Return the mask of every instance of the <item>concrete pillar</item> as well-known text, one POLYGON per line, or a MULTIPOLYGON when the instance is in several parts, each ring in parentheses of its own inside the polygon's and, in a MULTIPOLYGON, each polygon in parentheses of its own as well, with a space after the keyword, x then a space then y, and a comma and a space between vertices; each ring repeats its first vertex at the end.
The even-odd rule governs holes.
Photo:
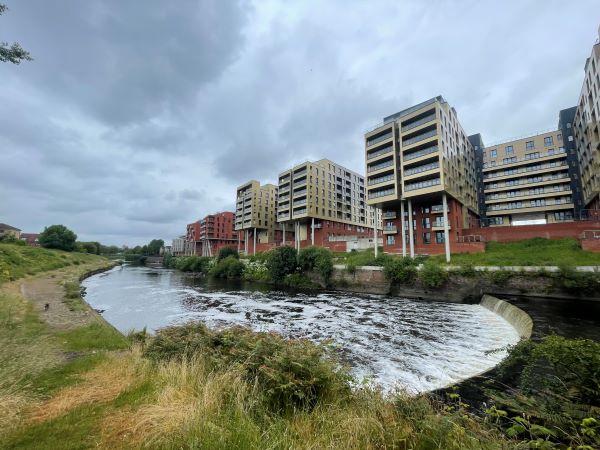
POLYGON ((414 239, 413 220, 412 207, 412 203, 410 199, 408 199, 408 211, 409 235, 409 239, 410 255, 413 259, 415 255, 414 246, 414 239))
POLYGON ((314 246, 314 240, 315 230, 314 232, 315 221, 314 217, 312 217, 311 226, 311 245, 314 246))
POLYGON ((248 234, 247 230, 244 230, 244 235, 245 239, 244 250, 246 256, 248 253, 248 234))
POLYGON ((445 246, 446 262, 450 263, 451 257, 450 253, 449 230, 449 226, 447 206, 447 198, 446 193, 444 193, 442 198, 443 202, 443 210, 444 232, 444 238, 445 246))
POLYGON ((286 229, 286 224, 284 223, 282 224, 283 228, 283 246, 287 245, 286 244, 286 235, 285 237, 286 229))
POLYGON ((254 228, 253 237, 253 255, 256 255, 256 245, 257 241, 256 232, 256 228, 254 228))
POLYGON ((375 207, 374 210, 374 223, 373 227, 374 243, 374 255, 377 259, 378 255, 378 240, 377 219, 377 207, 375 207))
POLYGON ((240 252, 240 241, 241 231, 238 231, 238 242, 237 249, 239 255, 240 252))
POLYGON ((402 237, 401 235, 402 243, 402 256, 406 258, 406 231, 404 214, 405 210, 404 205, 404 200, 401 200, 401 208, 400 212, 401 218, 401 231, 402 237))

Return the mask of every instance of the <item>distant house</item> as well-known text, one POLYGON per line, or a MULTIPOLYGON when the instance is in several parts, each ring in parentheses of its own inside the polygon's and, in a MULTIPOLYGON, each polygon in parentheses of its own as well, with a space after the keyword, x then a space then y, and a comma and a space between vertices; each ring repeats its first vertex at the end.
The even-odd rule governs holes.
POLYGON ((35 233, 21 233, 20 238, 20 239, 24 241, 28 244, 27 245, 36 247, 40 246, 39 241, 39 234, 35 233))
POLYGON ((12 226, 2 223, 0 223, 0 239, 7 237, 13 237, 17 239, 19 239, 21 234, 21 230, 12 226))

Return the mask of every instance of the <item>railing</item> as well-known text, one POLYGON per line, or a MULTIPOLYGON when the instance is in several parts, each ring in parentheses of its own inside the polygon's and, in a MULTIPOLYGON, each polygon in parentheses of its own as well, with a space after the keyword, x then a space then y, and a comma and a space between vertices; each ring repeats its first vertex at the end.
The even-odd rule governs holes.
POLYGON ((392 188, 392 189, 383 190, 379 191, 370 192, 368 196, 370 198, 376 198, 385 196, 392 195, 395 193, 395 189, 392 188))
POLYGON ((548 194, 557 193, 568 191, 572 191, 570 187, 566 188, 548 190, 542 189, 537 192, 520 193, 513 195, 508 195, 486 196, 485 201, 491 201, 499 199, 514 198, 531 196, 548 194))
POLYGON ((366 143, 367 147, 370 146, 374 145, 378 143, 388 139, 392 137, 393 133, 394 132, 390 131, 389 132, 375 138, 369 139, 368 139, 366 143))
POLYGON ((397 214, 396 211, 387 211, 382 214, 382 217, 385 219, 391 219, 396 218, 397 214))
POLYGON ((367 159, 372 159, 384 154, 389 153, 392 151, 393 151, 393 145, 388 146, 390 147, 386 147, 384 148, 371 153, 368 152, 367 155, 367 159))
POLYGON ((532 172, 534 171, 551 169, 557 167, 568 166, 567 162, 565 160, 559 164, 538 165, 525 168, 513 169, 505 169, 504 172, 494 173, 490 173, 484 174, 483 179, 491 178, 495 178, 505 176, 509 176, 522 173, 532 172))
POLYGON ((411 123, 402 127, 401 129, 403 132, 417 127, 423 124, 431 121, 436 119, 436 115, 435 113, 430 115, 411 123))
POLYGON ((539 154, 535 156, 526 156, 522 158, 517 158, 513 157, 515 161, 505 162, 499 163, 494 166, 490 166, 485 163, 482 169, 492 169, 508 165, 526 161, 531 161, 552 156, 566 155, 566 151, 563 147, 559 147, 558 151, 546 152, 546 154, 539 154))
MULTIPOLYGON (((443 212, 443 205, 434 205, 431 207, 431 211, 435 213, 439 212, 443 212)), ((447 210, 449 209, 447 208, 446 208, 447 210)))
POLYGON ((367 185, 369 186, 381 183, 387 181, 394 180, 395 176, 394 174, 391 174, 372 179, 368 179, 367 185))
POLYGON ((406 184, 405 186, 405 190, 409 191, 421 189, 437 185, 440 185, 441 181, 440 178, 434 178, 434 179, 422 181, 414 183, 406 184))
POLYGON ((307 193, 307 189, 300 189, 302 190, 294 191, 293 193, 293 197, 295 197, 301 195, 305 195, 307 193))
POLYGON ((298 215, 305 214, 307 211, 307 209, 305 208, 298 210, 293 210, 293 215, 298 215))
POLYGON ((434 129, 411 138, 402 141, 402 146, 407 146, 434 136, 436 136, 438 130, 434 129))
POLYGON ((289 195, 283 195, 285 196, 281 196, 277 199, 281 202, 289 199, 289 195))
POLYGON ((297 172, 295 172, 293 173, 294 179, 298 177, 300 177, 306 174, 307 173, 307 169, 305 168, 297 172))
POLYGON ((384 168, 393 166, 393 160, 391 160, 379 164, 368 166, 367 167, 367 172, 373 172, 384 168))
POLYGON ((561 200, 552 202, 548 202, 541 200, 536 200, 534 204, 531 203, 527 204, 523 204, 523 202, 518 202, 514 204, 507 204, 502 206, 498 205, 494 205, 489 211, 497 211, 517 209, 522 209, 535 208, 565 204, 573 203, 572 199, 561 200))
POLYGON ((501 184, 494 186, 487 186, 483 189, 493 189, 509 187, 530 184, 538 183, 542 182, 551 181, 561 180, 569 177, 568 173, 563 173, 558 176, 554 175, 546 178, 540 177, 541 179, 537 180, 531 179, 525 179, 515 182, 516 180, 507 181, 501 184))
POLYGON ((403 154, 403 159, 404 161, 408 161, 413 159, 420 158, 419 157, 438 152, 438 147, 436 144, 435 146, 429 147, 415 152, 403 154))
POLYGON ((307 200, 305 199, 303 200, 294 201, 293 204, 294 207, 305 205, 307 202, 307 200))
POLYGON ((408 176, 419 173, 439 168, 439 162, 432 162, 434 163, 429 163, 424 165, 415 167, 404 171, 404 176, 408 176))

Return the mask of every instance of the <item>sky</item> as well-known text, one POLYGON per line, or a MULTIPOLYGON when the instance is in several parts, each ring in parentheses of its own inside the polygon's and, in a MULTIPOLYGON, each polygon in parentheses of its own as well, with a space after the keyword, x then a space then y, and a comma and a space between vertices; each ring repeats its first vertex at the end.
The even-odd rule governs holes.
POLYGON ((364 132, 388 115, 440 94, 455 108, 466 134, 481 133, 486 144, 557 127, 559 110, 577 104, 583 78, 583 66, 598 35, 600 8, 598 0, 553 1, 455 1, 429 0, 359 1, 183 0, 175 2, 152 0, 0 0, 10 8, 0 19, 0 41, 20 43, 35 60, 17 65, 0 63, 0 221, 34 233, 51 224, 63 224, 74 230, 81 240, 132 246, 160 237, 166 241, 185 233, 186 225, 210 213, 234 209, 236 187, 251 179, 276 183, 278 173, 302 161, 328 158, 364 174, 364 132))

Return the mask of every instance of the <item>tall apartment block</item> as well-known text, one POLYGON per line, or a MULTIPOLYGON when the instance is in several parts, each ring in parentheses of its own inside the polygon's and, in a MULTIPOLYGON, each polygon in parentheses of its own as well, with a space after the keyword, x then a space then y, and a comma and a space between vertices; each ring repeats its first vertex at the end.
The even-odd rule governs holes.
POLYGON ((235 213, 231 212, 218 212, 220 213, 211 214, 196 222, 187 226, 186 245, 185 255, 192 255, 213 256, 217 254, 222 247, 238 247, 243 238, 243 232, 239 232, 234 229, 235 217, 235 213))
POLYGON ((449 259, 451 247, 457 243, 462 230, 476 225, 478 220, 475 156, 473 145, 464 132, 457 118, 456 112, 442 97, 438 96, 384 118, 383 123, 365 133, 365 153, 367 184, 367 201, 370 206, 383 209, 383 220, 384 248, 385 252, 407 254, 407 246, 412 257, 417 253, 424 254, 445 253, 449 259))
POLYGON ((577 170, 577 163, 573 150, 570 158, 564 143, 562 130, 555 130, 478 149, 481 153, 482 169, 482 179, 485 208, 482 212, 482 225, 524 225, 543 224, 573 220, 575 216, 576 200, 579 194, 579 190, 574 183, 577 170))
POLYGON ((327 159, 302 163, 280 173, 278 180, 279 195, 277 220, 282 225, 282 239, 284 244, 294 241, 296 249, 307 245, 324 246, 332 238, 343 236, 372 237, 372 231, 369 227, 369 222, 376 219, 368 208, 365 197, 365 185, 363 176, 327 159), (294 236, 285 233, 291 230, 294 236))
POLYGON ((600 131, 599 127, 600 109, 600 26, 598 32, 598 39, 592 49, 592 53, 585 63, 585 77, 575 115, 574 122, 574 135, 578 156, 578 161, 581 172, 581 180, 585 209, 592 210, 600 210, 600 131))
POLYGON ((257 244, 263 249, 267 249, 270 245, 274 246, 282 241, 282 236, 281 227, 277 221, 277 197, 278 187, 272 184, 266 184, 262 186, 257 180, 252 180, 236 188, 236 203, 235 230, 242 232, 248 237, 245 240, 244 250, 246 254, 251 253, 256 255, 257 244))

